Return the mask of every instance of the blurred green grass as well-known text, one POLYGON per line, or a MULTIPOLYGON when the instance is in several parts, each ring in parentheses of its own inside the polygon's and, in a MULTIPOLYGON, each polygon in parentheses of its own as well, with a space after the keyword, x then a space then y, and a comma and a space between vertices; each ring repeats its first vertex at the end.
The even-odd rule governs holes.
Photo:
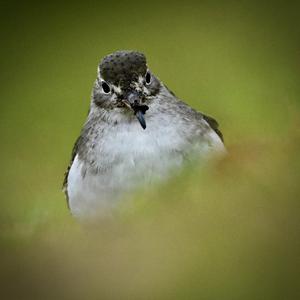
POLYGON ((299 68, 300 38, 299 4, 291 2, 232 1, 228 2, 208 1, 179 3, 173 2, 93 2, 76 4, 36 3, 20 3, 2 2, 0 15, 3 46, 0 51, 1 73, 0 129, 1 133, 0 218, 1 272, 0 279, 3 299, 272 299, 299 299, 299 181, 300 161, 299 102, 300 91, 299 68), (83 227, 70 216, 60 187, 71 149, 87 113, 91 89, 96 73, 96 67, 101 57, 118 49, 136 49, 146 53, 150 68, 180 97, 199 110, 216 117, 221 126, 230 155, 222 161, 209 164, 204 171, 198 166, 189 167, 169 182, 140 192, 126 205, 122 206, 115 219, 83 227))

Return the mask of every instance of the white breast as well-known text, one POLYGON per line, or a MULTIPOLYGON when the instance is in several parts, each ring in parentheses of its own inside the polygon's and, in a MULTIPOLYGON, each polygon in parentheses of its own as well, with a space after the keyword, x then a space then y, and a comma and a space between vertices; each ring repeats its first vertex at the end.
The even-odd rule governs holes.
POLYGON ((149 184, 154 181, 168 177, 172 170, 177 168, 182 165, 184 158, 188 153, 195 152, 201 155, 206 155, 213 149, 220 151, 224 151, 224 146, 215 132, 211 130, 206 134, 207 138, 207 143, 205 139, 200 143, 190 143, 186 138, 186 133, 181 130, 180 120, 173 120, 174 124, 165 127, 164 124, 167 120, 157 120, 149 118, 146 131, 137 123, 111 127, 109 134, 101 137, 94 150, 96 159, 94 166, 100 171, 96 174, 89 171, 77 155, 71 167, 68 177, 68 191, 70 208, 73 214, 79 217, 88 217, 92 215, 108 214, 125 193, 127 193, 141 184, 149 184))

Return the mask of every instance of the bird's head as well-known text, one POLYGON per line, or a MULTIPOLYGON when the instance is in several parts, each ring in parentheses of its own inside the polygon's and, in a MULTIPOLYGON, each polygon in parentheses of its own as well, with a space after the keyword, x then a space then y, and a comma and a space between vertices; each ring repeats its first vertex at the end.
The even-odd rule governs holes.
POLYGON ((122 114, 131 115, 135 115, 144 130, 146 127, 146 123, 144 115, 149 108, 154 97, 158 94, 161 87, 161 83, 151 72, 147 66, 145 55, 139 52, 133 51, 117 51, 103 58, 98 68, 98 74, 93 91, 92 100, 96 107, 110 111, 114 110, 122 114))

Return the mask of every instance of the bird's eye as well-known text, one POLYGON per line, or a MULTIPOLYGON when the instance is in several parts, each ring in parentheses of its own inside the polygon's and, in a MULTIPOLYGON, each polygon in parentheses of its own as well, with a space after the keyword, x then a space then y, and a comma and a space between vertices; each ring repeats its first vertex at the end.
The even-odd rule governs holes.
POLYGON ((146 73, 145 79, 146 83, 146 84, 150 84, 151 80, 151 75, 149 71, 146 73))
POLYGON ((104 92, 105 93, 109 93, 110 91, 111 90, 109 85, 104 81, 102 81, 102 88, 104 92))

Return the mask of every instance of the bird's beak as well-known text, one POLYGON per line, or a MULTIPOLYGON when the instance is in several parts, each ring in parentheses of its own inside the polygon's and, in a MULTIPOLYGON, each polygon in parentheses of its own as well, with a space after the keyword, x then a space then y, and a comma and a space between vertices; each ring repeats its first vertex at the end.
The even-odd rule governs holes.
POLYGON ((146 129, 146 122, 144 116, 146 112, 149 108, 148 106, 141 103, 141 98, 138 94, 137 92, 129 92, 126 98, 127 99, 122 100, 122 101, 125 105, 126 106, 134 112, 134 114, 138 120, 143 129, 146 129))

